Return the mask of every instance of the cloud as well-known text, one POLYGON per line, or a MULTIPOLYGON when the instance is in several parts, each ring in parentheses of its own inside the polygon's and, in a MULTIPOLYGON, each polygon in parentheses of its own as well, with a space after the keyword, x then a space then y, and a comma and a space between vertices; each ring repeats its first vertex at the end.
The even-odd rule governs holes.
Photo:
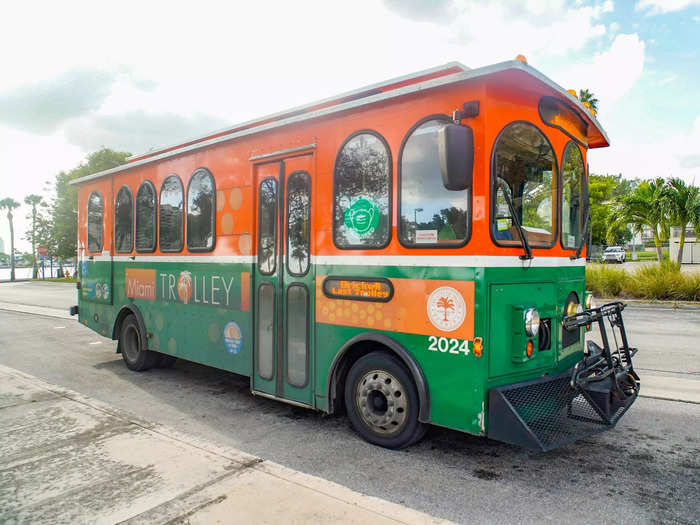
POLYGON ((199 114, 190 117, 172 113, 152 113, 139 110, 113 115, 92 115, 69 122, 65 127, 64 133, 68 142, 87 151, 93 151, 102 147, 107 147, 136 154, 174 143, 181 142, 194 136, 202 135, 225 126, 230 123, 216 117, 199 114))
POLYGON ((635 10, 640 11, 644 11, 647 16, 662 14, 679 11, 692 6, 700 6, 700 0, 639 0, 635 6, 635 10))
POLYGON ((0 95, 0 122, 18 129, 45 135, 51 133, 67 120, 97 110, 110 94, 111 87, 117 79, 117 73, 91 69, 73 69, 49 80, 19 87, 0 95))
POLYGON ((645 42, 639 39, 638 34, 619 34, 615 38, 609 48, 602 52, 595 54, 590 60, 577 62, 568 69, 562 71, 561 78, 565 80, 565 87, 578 89, 584 87, 593 92, 600 101, 599 107, 602 114, 609 107, 631 90, 643 73, 645 60, 645 42))
POLYGON ((500 60, 514 55, 514 51, 545 56, 562 56, 573 50, 580 50, 589 42, 604 35, 606 31, 604 24, 597 22, 601 15, 614 9, 611 1, 589 5, 568 5, 562 0, 515 2, 496 0, 486 3, 475 0, 439 0, 436 4, 416 1, 402 2, 398 0, 384 0, 385 7, 410 20, 434 23, 443 28, 446 37, 454 44, 465 47, 469 54, 478 57, 496 57, 500 60))

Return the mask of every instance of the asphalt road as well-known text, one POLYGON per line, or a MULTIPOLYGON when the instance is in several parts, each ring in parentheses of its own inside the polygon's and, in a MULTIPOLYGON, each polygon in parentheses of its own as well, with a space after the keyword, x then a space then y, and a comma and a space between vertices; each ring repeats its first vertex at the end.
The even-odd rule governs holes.
MULTIPOLYGON (((326 416, 249 395, 247 378, 190 363, 178 362, 173 369, 133 373, 125 368, 112 343, 73 321, 0 311, 0 363, 61 385, 129 411, 146 420, 155 421, 224 446, 230 446, 301 471, 334 481, 350 488, 458 522, 501 523, 699 523, 700 517, 700 405, 640 398, 615 429, 548 453, 539 453, 434 427, 421 444, 397 453, 369 445, 356 437, 343 416, 326 416)), ((698 345, 700 311, 680 311, 629 309, 626 317, 633 344, 641 346, 638 365, 690 377, 700 372, 698 345)), ((7 290, 0 284, 0 301, 8 301, 7 290)))

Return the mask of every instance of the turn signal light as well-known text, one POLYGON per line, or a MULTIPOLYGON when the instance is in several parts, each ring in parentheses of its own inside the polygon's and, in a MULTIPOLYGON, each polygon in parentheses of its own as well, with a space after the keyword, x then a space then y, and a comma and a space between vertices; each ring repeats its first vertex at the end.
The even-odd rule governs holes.
POLYGON ((586 108, 590 109, 590 103, 586 101, 583 101, 582 103, 586 108))
POLYGON ((532 340, 528 340, 526 347, 526 354, 528 358, 531 357, 532 357, 533 351, 533 345, 534 347, 532 340))
POLYGON ((473 347, 473 351, 475 356, 477 357, 481 357, 483 353, 483 339, 480 337, 476 337, 474 340, 473 347))
POLYGON ((570 94, 575 98, 578 99, 578 95, 575 89, 569 89, 568 92, 570 94))

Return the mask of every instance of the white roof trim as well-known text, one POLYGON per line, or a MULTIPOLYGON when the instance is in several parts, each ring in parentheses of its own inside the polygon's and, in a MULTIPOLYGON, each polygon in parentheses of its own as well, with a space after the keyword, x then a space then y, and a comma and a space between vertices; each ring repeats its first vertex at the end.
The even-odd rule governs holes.
POLYGON ((252 128, 236 131, 217 137, 192 144, 151 156, 90 175, 73 180, 69 184, 77 184, 116 173, 206 147, 242 137, 300 122, 329 115, 350 109, 409 94, 501 72, 507 70, 519 70, 529 74, 558 93, 579 109, 583 115, 590 115, 591 119, 607 142, 610 142, 604 130, 577 98, 573 97, 570 93, 534 68, 517 60, 513 60, 444 76, 414 84, 386 92, 358 99, 341 104, 278 120, 252 128))

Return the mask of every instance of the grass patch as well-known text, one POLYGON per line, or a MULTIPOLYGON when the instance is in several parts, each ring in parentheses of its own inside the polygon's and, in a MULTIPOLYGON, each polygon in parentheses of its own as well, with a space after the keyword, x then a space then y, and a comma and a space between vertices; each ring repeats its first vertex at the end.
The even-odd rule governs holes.
POLYGON ((589 265, 586 269, 587 288, 593 291, 595 295, 606 297, 639 298, 641 299, 662 300, 700 301, 700 274, 690 273, 682 273, 678 264, 666 260, 659 264, 649 264, 629 273, 623 269, 597 264, 589 265))
POLYGON ((77 282, 75 278, 68 278, 65 277, 61 278, 52 278, 40 279, 42 278, 33 279, 33 281, 44 282, 58 282, 73 283, 77 282))

